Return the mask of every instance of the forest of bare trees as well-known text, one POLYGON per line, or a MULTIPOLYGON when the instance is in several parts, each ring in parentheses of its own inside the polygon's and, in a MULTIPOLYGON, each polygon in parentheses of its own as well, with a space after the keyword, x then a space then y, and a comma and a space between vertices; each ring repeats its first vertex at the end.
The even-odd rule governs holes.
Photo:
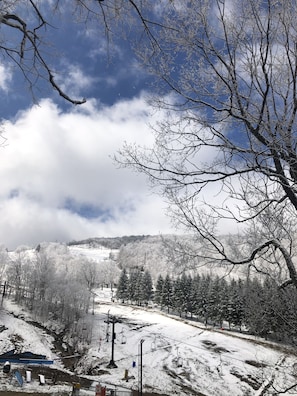
POLYGON ((1 248, 1 285, 2 299, 9 297, 17 304, 27 310, 38 322, 47 327, 56 326, 60 332, 64 332, 70 337, 79 337, 81 341, 86 341, 89 336, 87 331, 82 332, 83 324, 93 312, 94 305, 95 290, 104 286, 111 287, 118 279, 118 271, 114 262, 108 260, 99 264, 83 256, 73 256, 65 244, 51 243, 39 245, 36 249, 31 249, 26 246, 20 246, 13 252, 8 253, 4 247, 1 248))

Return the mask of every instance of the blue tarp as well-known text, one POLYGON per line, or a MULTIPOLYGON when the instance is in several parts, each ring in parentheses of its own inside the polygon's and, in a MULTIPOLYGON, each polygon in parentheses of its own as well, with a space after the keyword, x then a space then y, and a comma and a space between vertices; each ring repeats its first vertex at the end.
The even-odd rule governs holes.
POLYGON ((7 361, 13 363, 34 364, 52 364, 55 363, 51 360, 46 359, 46 355, 35 354, 31 352, 15 353, 15 350, 12 350, 0 355, 0 364, 1 362, 5 362, 7 361))

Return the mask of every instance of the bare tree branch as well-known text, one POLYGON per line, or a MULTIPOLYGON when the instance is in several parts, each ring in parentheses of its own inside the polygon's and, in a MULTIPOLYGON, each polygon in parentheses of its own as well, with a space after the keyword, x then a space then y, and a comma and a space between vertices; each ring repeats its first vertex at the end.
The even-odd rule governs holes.
POLYGON ((259 3, 252 0, 234 1, 231 8, 223 1, 202 0, 198 3, 190 0, 182 7, 168 1, 162 12, 161 22, 158 28, 150 27, 159 44, 157 51, 144 43, 140 55, 144 63, 161 81, 154 106, 162 111, 159 123, 154 126, 155 144, 151 147, 125 146, 117 158, 120 163, 147 175, 152 185, 160 190, 169 204, 173 218, 184 228, 204 239, 207 247, 196 253, 199 257, 236 266, 251 263, 258 269, 262 267, 255 262, 278 268, 286 267, 288 280, 283 277, 277 280, 282 285, 292 282, 297 288, 297 280, 294 259, 296 254, 295 225, 297 206, 297 49, 296 45, 297 7, 288 1, 281 5, 270 0, 259 3), (233 221, 234 227, 244 225, 247 233, 254 232, 253 245, 250 237, 239 257, 234 257, 231 246, 220 235, 218 228, 226 220, 233 221), (175 20, 174 29, 167 28, 171 20, 175 20))

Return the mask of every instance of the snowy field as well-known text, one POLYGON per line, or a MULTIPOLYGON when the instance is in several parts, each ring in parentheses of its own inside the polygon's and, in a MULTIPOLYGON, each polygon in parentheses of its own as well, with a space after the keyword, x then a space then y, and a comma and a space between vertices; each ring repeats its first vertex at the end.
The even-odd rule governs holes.
MULTIPOLYGON (((285 349, 259 339, 247 339, 239 334, 231 334, 225 330, 219 331, 204 328, 204 326, 167 316, 151 309, 141 309, 118 304, 111 301, 111 293, 109 289, 97 290, 95 314, 91 316, 92 329, 92 338, 86 355, 80 362, 80 367, 99 372, 90 378, 97 383, 131 389, 137 389, 142 378, 143 390, 172 395, 243 396, 273 395, 297 383, 296 357, 285 349), (110 369, 106 368, 111 359, 111 341, 112 327, 111 320, 116 319, 115 328, 116 337, 114 348, 114 358, 117 368, 110 369), (140 368, 140 345, 142 345, 142 365, 140 368)), ((63 369, 62 364, 52 347, 53 339, 43 331, 26 323, 26 315, 6 299, 3 306, 6 310, 1 312, 1 323, 6 329, 1 332, 0 352, 3 353, 16 347, 20 351, 30 351, 34 353, 44 354, 50 359, 54 360, 53 368, 63 369), (20 317, 16 318, 8 312, 13 312, 20 317)), ((40 386, 36 378, 32 378, 32 382, 23 384, 23 392, 42 392, 60 395, 71 392, 71 385, 50 385, 40 386)), ((0 380, 0 390, 16 390, 20 389, 15 380, 11 382, 1 371, 0 380)), ((81 395, 95 395, 94 388, 89 391, 81 391, 81 395)), ((297 388, 293 388, 288 394, 297 394, 297 388)))

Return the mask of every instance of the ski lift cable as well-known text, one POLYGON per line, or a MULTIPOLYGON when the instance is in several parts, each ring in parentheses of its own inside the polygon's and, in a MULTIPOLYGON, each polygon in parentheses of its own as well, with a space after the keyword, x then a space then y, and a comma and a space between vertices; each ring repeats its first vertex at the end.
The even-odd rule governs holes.
MULTIPOLYGON (((194 345, 190 343, 184 342, 186 341, 177 340, 173 338, 167 336, 163 336, 163 338, 168 339, 172 341, 174 341, 174 345, 168 344, 162 347, 156 347, 155 345, 155 349, 152 348, 153 344, 154 346, 156 341, 156 336, 155 336, 151 346, 151 350, 143 353, 145 355, 157 352, 158 350, 165 349, 169 347, 173 347, 179 345, 187 345, 187 346, 201 350, 205 350, 204 348, 197 345, 194 345)), ((224 356, 224 359, 227 359, 239 361, 243 363, 245 363, 245 361, 231 356, 224 356)), ((120 359, 121 360, 125 360, 137 357, 139 355, 137 354, 136 354, 129 357, 120 359)), ((266 366, 270 367, 274 367, 274 365, 272 364, 266 364, 266 366)), ((107 315, 108 316, 110 316, 109 311, 107 315)), ((121 332, 122 334, 123 332, 123 327, 121 332)), ((146 333, 150 334, 148 331, 146 333)))
MULTIPOLYGON (((143 352, 143 355, 147 355, 158 352, 160 350, 175 346, 176 347, 179 345, 185 345, 196 349, 205 351, 205 348, 201 346, 192 344, 185 341, 175 339, 171 337, 167 336, 163 336, 162 339, 167 339, 174 342, 173 344, 168 344, 164 346, 160 347, 156 347, 155 351, 151 349, 150 351, 143 352)), ((224 356, 225 361, 226 360, 232 360, 239 361, 239 362, 247 364, 246 361, 232 356, 224 356)), ((140 355, 138 353, 118 360, 123 361, 133 358, 136 358, 140 355)), ((275 364, 264 363, 268 367, 275 367, 275 364)), ((142 330, 148 334, 152 334, 147 330, 142 330)), ((155 334, 153 344, 156 340, 156 336, 155 334)), ((222 357, 220 354, 219 358, 222 359, 222 357)), ((110 316, 109 312, 108 311, 108 316, 110 316)), ((199 333, 199 335, 201 334, 203 333, 199 333)), ((191 338, 193 337, 192 335, 191 338)))
MULTIPOLYGON (((218 357, 222 363, 223 360, 232 360, 240 362, 249 365, 246 360, 244 360, 231 356, 226 356, 222 357, 220 354, 218 357)), ((171 347, 175 346, 170 344, 156 350, 153 350, 145 352, 143 352, 143 355, 149 355, 157 352, 161 350, 161 349, 165 349, 169 347, 170 346, 171 347)), ((138 358, 140 354, 136 354, 132 355, 128 356, 130 357, 125 357, 117 360, 120 361, 124 361, 138 358)), ((205 348, 197 346, 188 344, 183 342, 178 342, 179 344, 183 344, 201 350, 205 352, 205 348)), ((278 367, 286 368, 288 366, 282 366, 275 364, 264 363, 266 365, 264 366, 273 368, 277 366, 278 367)))
MULTIPOLYGON (((205 351, 205 348, 201 346, 192 344, 184 341, 178 340, 175 339, 167 336, 162 337, 171 341, 174 341, 174 344, 168 344, 164 346, 160 347, 159 347, 155 350, 151 350, 144 352, 143 351, 143 355, 149 355, 157 352, 163 349, 165 349, 169 347, 173 347, 179 345, 185 345, 196 349, 205 351)), ((222 359, 227 360, 233 360, 238 361, 245 364, 249 364, 244 360, 240 359, 233 356, 225 356, 222 358, 221 354, 217 357, 222 360, 222 359)), ((124 361, 133 358, 137 358, 140 354, 136 354, 119 360, 124 361)), ((264 364, 268 367, 275 367, 276 365, 277 364, 272 364, 266 363, 264 364)), ((148 331, 146 333, 150 334, 148 331)), ((278 367, 280 367, 279 364, 278 367)))

